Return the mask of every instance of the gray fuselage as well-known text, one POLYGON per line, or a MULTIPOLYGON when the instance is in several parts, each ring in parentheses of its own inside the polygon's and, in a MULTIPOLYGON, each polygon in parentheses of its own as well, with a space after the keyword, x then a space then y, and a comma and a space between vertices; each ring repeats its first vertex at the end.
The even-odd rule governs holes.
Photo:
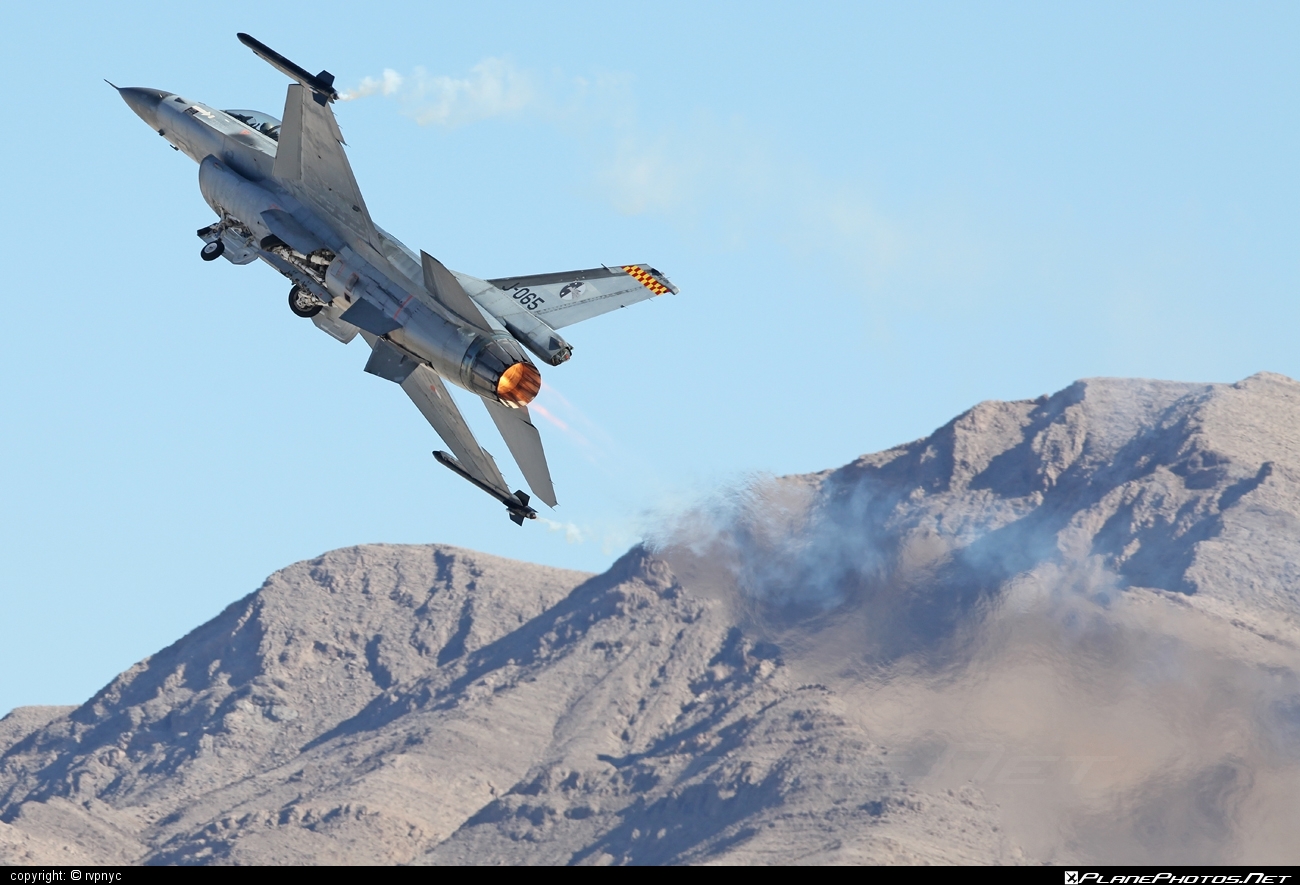
MULTIPOLYGON (((527 404, 540 385, 540 376, 518 341, 498 322, 490 329, 477 328, 430 295, 418 257, 408 247, 375 226, 374 242, 289 191, 275 176, 279 121, 258 112, 217 110, 177 95, 149 89, 121 89, 131 108, 168 142, 200 165, 200 190, 221 221, 205 231, 209 240, 221 239, 227 258, 239 265, 260 258, 324 306, 326 313, 316 325, 344 341, 359 330, 373 343, 380 336, 468 391, 511 407, 527 404)), ((487 287, 485 282, 456 273, 461 281, 487 287)))

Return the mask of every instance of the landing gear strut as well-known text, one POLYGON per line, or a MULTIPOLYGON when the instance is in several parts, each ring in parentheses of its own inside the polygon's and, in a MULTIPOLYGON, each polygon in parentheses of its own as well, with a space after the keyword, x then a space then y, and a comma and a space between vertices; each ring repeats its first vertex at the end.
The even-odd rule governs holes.
POLYGON ((290 291, 288 299, 289 307, 295 315, 305 318, 313 317, 323 309, 323 305, 314 294, 300 286, 296 285, 290 291))
POLYGON ((225 246, 223 241, 219 238, 211 242, 205 243, 201 250, 201 258, 205 261, 213 261, 220 257, 225 251, 225 246))

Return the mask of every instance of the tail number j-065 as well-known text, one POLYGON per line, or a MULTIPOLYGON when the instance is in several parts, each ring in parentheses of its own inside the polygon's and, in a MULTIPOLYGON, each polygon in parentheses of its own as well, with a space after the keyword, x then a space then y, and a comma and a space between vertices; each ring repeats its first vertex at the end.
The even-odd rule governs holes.
POLYGON ((525 308, 531 310, 535 310, 539 307, 544 304, 544 300, 527 287, 521 287, 517 286, 509 290, 512 294, 512 298, 517 301, 525 308))

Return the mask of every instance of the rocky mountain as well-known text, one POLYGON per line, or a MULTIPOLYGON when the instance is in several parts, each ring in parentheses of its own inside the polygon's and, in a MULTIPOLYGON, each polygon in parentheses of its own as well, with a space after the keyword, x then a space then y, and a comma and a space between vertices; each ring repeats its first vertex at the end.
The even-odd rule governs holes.
POLYGON ((983 403, 923 439, 815 476, 761 479, 675 518, 597 577, 440 546, 363 546, 288 567, 210 622, 127 671, 79 708, 19 708, 0 721, 0 861, 35 863, 739 863, 1294 862, 1300 758, 1300 383, 1265 373, 1232 385, 1093 379, 1036 401, 983 403))

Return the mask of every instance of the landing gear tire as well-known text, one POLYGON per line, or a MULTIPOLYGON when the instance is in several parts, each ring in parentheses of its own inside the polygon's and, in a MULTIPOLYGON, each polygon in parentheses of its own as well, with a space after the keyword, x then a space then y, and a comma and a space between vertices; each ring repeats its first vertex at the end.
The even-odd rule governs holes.
POLYGON ((299 317, 308 318, 315 316, 323 309, 323 305, 312 293, 298 286, 294 286, 290 291, 288 299, 289 306, 293 313, 299 317))
POLYGON ((201 258, 205 261, 212 261, 217 259, 224 253, 225 249, 224 243, 220 238, 204 245, 201 250, 201 258))

